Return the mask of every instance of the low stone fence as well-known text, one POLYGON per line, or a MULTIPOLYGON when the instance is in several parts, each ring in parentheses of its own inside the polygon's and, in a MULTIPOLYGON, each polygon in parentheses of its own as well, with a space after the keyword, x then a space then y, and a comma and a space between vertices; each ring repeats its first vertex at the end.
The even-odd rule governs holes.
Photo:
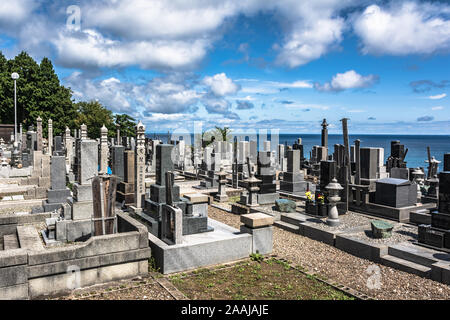
POLYGON ((18 234, 21 249, 0 251, 0 299, 32 299, 63 294, 67 293, 74 289, 126 278, 130 278, 148 273, 148 260, 151 254, 148 242, 148 233, 146 227, 123 213, 118 213, 118 234, 92 237, 84 243, 52 248, 39 248, 26 246, 27 240, 20 238, 30 236, 18 234))

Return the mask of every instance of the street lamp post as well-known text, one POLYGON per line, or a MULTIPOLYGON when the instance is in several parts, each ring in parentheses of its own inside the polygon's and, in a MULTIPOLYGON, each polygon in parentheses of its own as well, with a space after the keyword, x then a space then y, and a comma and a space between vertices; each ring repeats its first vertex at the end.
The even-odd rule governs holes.
POLYGON ((14 137, 14 142, 17 143, 17 99, 16 86, 16 82, 18 78, 19 80, 19 74, 14 72, 14 73, 11 74, 11 77, 14 81, 14 110, 15 118, 14 137))

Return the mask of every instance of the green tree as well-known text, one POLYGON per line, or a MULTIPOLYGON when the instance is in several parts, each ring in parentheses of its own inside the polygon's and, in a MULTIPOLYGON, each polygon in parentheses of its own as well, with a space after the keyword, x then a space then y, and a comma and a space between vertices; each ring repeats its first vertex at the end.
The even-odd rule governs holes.
POLYGON ((214 131, 214 135, 217 137, 221 137, 222 139, 222 141, 230 141, 231 139, 231 129, 228 127, 221 128, 217 126, 216 126, 214 131))
POLYGON ((136 124, 136 120, 132 117, 126 114, 117 114, 115 116, 114 115, 115 123, 120 125, 121 136, 132 137, 136 137, 136 128, 135 130, 136 124))
POLYGON ((3 123, 14 123, 14 83, 11 77, 11 73, 16 72, 21 76, 17 81, 17 114, 18 122, 23 124, 24 131, 32 124, 35 125, 37 117, 40 116, 43 120, 44 136, 47 136, 47 126, 49 117, 54 120, 54 134, 58 135, 62 133, 66 126, 71 127, 76 116, 76 110, 72 100, 72 93, 70 89, 61 85, 50 60, 45 58, 41 61, 40 65, 31 57, 26 52, 22 52, 13 59, 7 60, 0 51, 0 121, 3 123))
POLYGON ((83 124, 87 125, 88 135, 89 139, 95 139, 100 137, 100 129, 104 124, 108 129, 108 137, 114 137, 116 130, 114 120, 113 113, 102 105, 99 101, 91 101, 89 102, 79 102, 75 104, 77 108, 78 116, 74 122, 76 128, 78 128, 83 124))

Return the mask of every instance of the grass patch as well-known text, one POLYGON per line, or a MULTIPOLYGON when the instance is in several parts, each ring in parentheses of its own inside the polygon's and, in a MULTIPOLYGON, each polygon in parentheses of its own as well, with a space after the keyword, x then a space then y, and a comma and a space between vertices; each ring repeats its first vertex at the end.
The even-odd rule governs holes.
POLYGON ((231 203, 236 203, 240 201, 240 195, 236 195, 238 196, 233 196, 229 197, 228 202, 231 203))
POLYGON ((267 300, 271 299, 288 300, 353 300, 354 298, 320 281, 316 277, 304 274, 290 267, 287 262, 272 258, 263 260, 258 256, 253 256, 248 261, 239 263, 228 268, 220 267, 212 269, 199 269, 190 276, 184 276, 168 277, 171 282, 190 299, 219 300, 267 300))

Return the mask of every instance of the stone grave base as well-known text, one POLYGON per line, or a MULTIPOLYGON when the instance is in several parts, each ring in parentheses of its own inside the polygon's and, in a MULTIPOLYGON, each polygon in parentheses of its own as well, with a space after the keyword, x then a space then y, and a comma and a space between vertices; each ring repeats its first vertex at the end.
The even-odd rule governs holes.
POLYGON ((209 227, 213 227, 215 231, 203 233, 183 236, 183 243, 178 245, 168 245, 161 240, 150 233, 148 235, 153 256, 157 266, 163 274, 174 273, 222 263, 224 263, 246 258, 252 253, 252 244, 253 238, 251 234, 245 233, 241 233, 236 229, 210 218, 208 221, 209 227))
POLYGON ((279 199, 279 194, 277 193, 269 193, 267 194, 259 194, 257 195, 258 199, 258 204, 261 205, 276 203, 274 202, 279 199))
POLYGON ((82 241, 90 237, 92 233, 92 222, 89 218, 89 220, 81 220, 77 221, 67 220, 56 221, 56 241, 67 241, 69 242, 82 241))
POLYGON ((437 205, 433 203, 422 204, 421 206, 412 206, 400 208, 396 208, 372 203, 369 202, 360 206, 354 205, 356 204, 349 203, 349 210, 362 213, 371 215, 390 219, 399 222, 406 223, 410 221, 410 212, 419 209, 423 209, 432 208, 437 205))
POLYGON ((91 217, 93 217, 94 210, 93 209, 93 201, 73 201, 75 200, 69 198, 69 204, 71 208, 72 219, 75 220, 82 220, 91 219, 91 217))

